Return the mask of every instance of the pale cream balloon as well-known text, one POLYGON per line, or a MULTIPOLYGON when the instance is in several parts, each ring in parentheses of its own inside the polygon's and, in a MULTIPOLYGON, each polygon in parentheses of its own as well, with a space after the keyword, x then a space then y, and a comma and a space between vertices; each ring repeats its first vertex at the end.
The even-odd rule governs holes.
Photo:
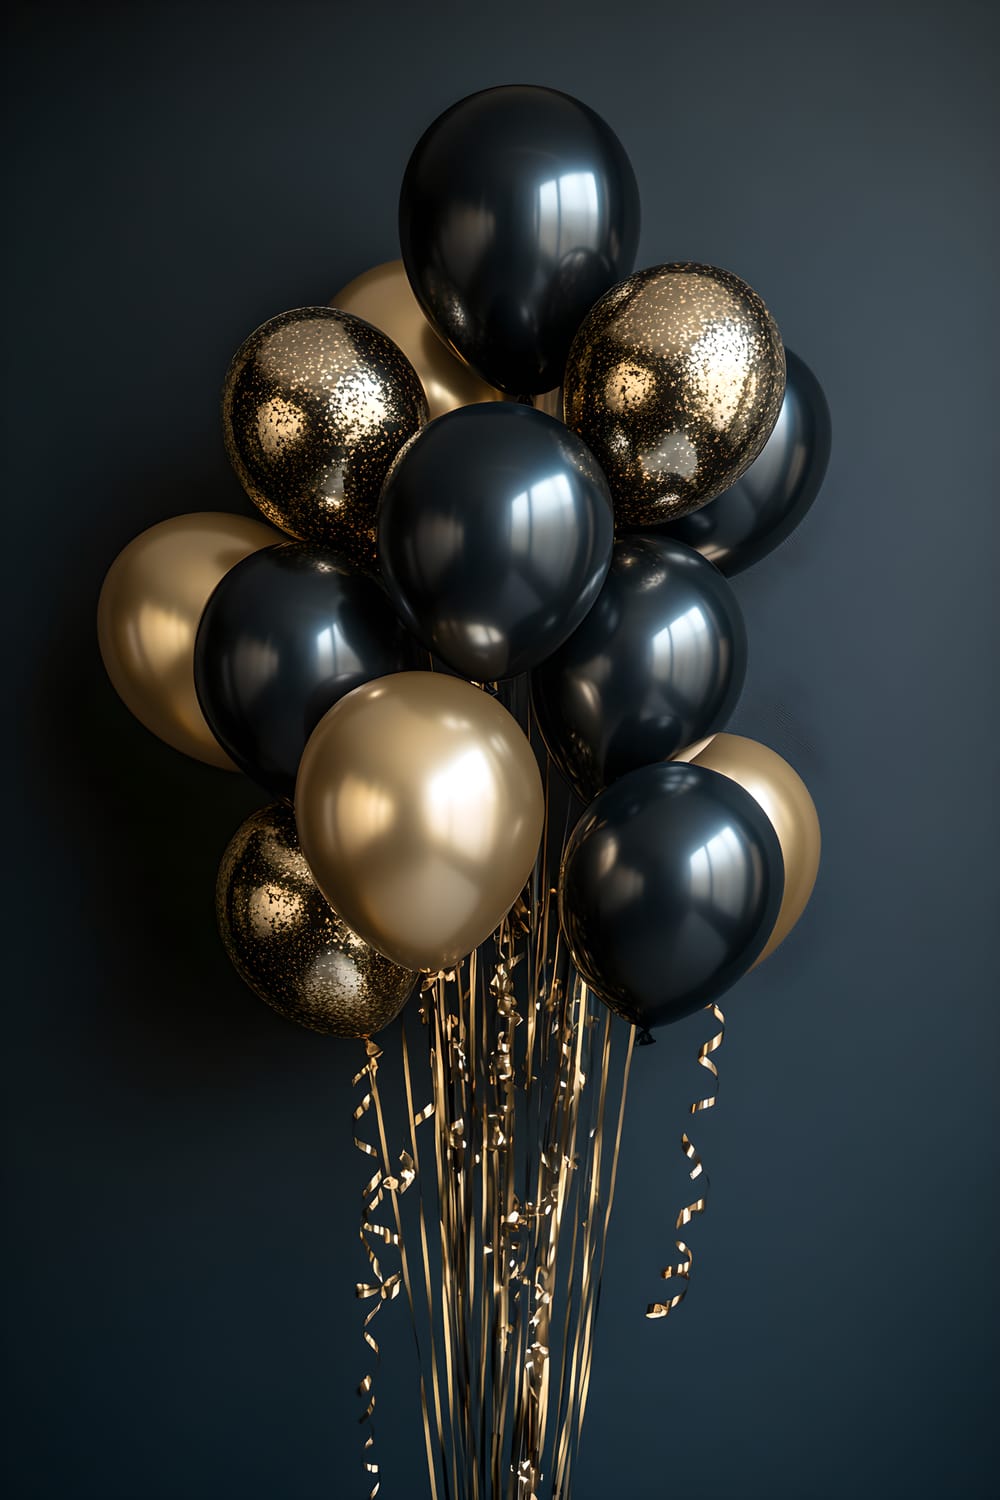
POLYGON ((544 823, 544 795, 535 755, 518 723, 492 696, 462 680, 440 673, 408 672, 381 677, 348 693, 324 716, 307 742, 298 773, 295 804, 300 843, 318 886, 349 927, 379 952, 403 967, 433 972, 454 965, 494 931, 515 901, 532 871, 544 823))
POLYGON ((722 774, 737 782, 756 800, 772 824, 779 839, 785 867, 784 894, 778 917, 764 949, 756 961, 757 965, 773 953, 799 920, 810 898, 818 873, 821 849, 821 834, 818 814, 807 787, 792 767, 771 749, 749 738, 718 732, 697 755, 682 757, 722 774))
POLYGON ((480 379, 436 333, 424 314, 409 284, 402 261, 396 260, 379 265, 357 277, 332 298, 330 305, 361 318, 387 334, 402 351, 417 372, 425 391, 431 419, 464 405, 505 400, 503 394, 480 379))
POLYGON ((98 605, 98 640, 103 661, 114 688, 135 717, 167 744, 205 763, 228 770, 237 769, 208 728, 196 696, 193 664, 195 639, 202 613, 214 588, 231 568, 252 552, 289 539, 257 520, 235 514, 211 512, 181 515, 156 524, 129 543, 112 564, 103 584, 98 605))

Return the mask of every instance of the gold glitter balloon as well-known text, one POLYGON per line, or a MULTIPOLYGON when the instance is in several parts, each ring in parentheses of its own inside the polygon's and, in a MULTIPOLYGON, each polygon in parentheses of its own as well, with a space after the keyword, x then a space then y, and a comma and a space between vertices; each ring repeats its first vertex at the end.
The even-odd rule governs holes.
POLYGON ((777 832, 784 862, 785 880, 782 904, 768 942, 753 966, 761 963, 782 943, 804 912, 815 884, 820 863, 821 835, 817 811, 805 784, 791 766, 767 746, 741 736, 719 732, 706 744, 683 757, 738 782, 758 803, 777 832))
POLYGON ((170 746, 208 764, 233 771, 237 768, 210 731, 197 701, 193 662, 196 633, 208 599, 225 574, 250 553, 286 540, 259 520, 229 513, 210 512, 181 515, 156 524, 130 542, 114 561, 103 584, 98 606, 98 637, 102 659, 114 688, 132 713, 149 729, 170 746))
POLYGON ((257 329, 244 343, 232 361, 223 390, 224 436, 230 459, 247 492, 266 517, 291 535, 332 547, 362 563, 375 556, 374 527, 379 494, 387 469, 402 446, 428 419, 427 402, 417 374, 403 354, 383 332, 351 314, 330 307, 308 307, 280 314, 257 329))
POLYGON ((391 1023, 408 999, 418 977, 377 953, 341 921, 319 891, 300 848, 292 808, 278 802, 255 813, 240 827, 224 854, 218 874, 216 900, 219 927, 226 949, 239 974, 255 993, 286 1018, 312 1030, 341 1037, 369 1036, 391 1023))
POLYGON ((565 421, 588 443, 605 472, 612 491, 618 529, 666 522, 695 510, 731 486, 760 453, 779 415, 785 380, 784 350, 778 328, 758 295, 734 274, 701 264, 672 264, 639 271, 607 294, 590 312, 573 340, 564 377, 565 421))
POLYGON ((412 364, 423 385, 432 419, 464 405, 504 400, 503 393, 481 380, 439 337, 425 316, 409 284, 402 261, 397 260, 379 265, 357 277, 331 299, 331 305, 366 320, 392 338, 412 364))

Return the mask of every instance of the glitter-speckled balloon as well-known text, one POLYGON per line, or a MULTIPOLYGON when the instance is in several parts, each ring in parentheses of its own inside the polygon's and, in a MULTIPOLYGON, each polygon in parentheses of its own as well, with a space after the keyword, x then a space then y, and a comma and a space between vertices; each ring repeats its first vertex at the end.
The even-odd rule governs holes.
POLYGON ((305 307, 273 317, 246 340, 233 359, 223 389, 223 415, 226 449, 243 486, 266 517, 291 535, 332 547, 362 563, 374 558, 374 525, 380 487, 395 455, 429 418, 422 385, 411 364, 387 335, 352 314, 328 307, 305 307))
POLYGON ((241 978, 278 1013, 314 1031, 342 1037, 370 1036, 388 1025, 402 1009, 413 990, 417 976, 380 955, 343 923, 319 891, 300 848, 292 808, 278 802, 255 813, 239 828, 223 856, 217 880, 216 899, 219 927, 226 949, 241 978))
POLYGON ((609 480, 619 529, 667 522, 697 509, 731 486, 761 452, 780 412, 785 380, 784 350, 778 328, 759 296, 736 275, 702 264, 670 264, 640 271, 609 292, 589 313, 574 339, 564 375, 565 421, 587 441, 609 480))

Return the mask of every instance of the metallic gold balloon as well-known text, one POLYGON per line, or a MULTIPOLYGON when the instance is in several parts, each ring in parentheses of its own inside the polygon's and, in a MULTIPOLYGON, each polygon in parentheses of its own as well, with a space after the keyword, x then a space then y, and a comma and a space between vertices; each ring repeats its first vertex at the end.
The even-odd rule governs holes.
POLYGON ((513 717, 489 693, 443 673, 407 672, 384 677, 349 692, 324 716, 308 741, 298 772, 295 806, 301 844, 320 889, 354 929, 381 952, 405 967, 432 971, 451 966, 482 942, 498 925, 522 889, 533 866, 543 827, 544 800, 538 767, 528 741, 513 717))
POLYGON ((349 313, 326 307, 305 307, 273 317, 246 340, 232 361, 223 391, 224 436, 229 457, 248 494, 268 519, 295 537, 327 545, 361 563, 371 562, 375 556, 374 528, 379 492, 390 463, 407 440, 428 420, 427 402, 415 370, 393 342, 383 332, 349 313))
POLYGON ((777 920, 766 945, 756 962, 761 963, 774 951, 794 927, 805 909, 815 884, 820 863, 821 835, 817 812, 807 788, 796 772, 775 752, 754 740, 719 732, 697 755, 683 758, 722 774, 739 783, 758 803, 774 827, 780 842, 785 869, 784 895, 777 920))
POLYGON ((105 578, 98 605, 98 633, 101 655, 113 686, 132 713, 165 743, 212 766, 237 770, 210 730, 198 704, 193 673, 194 644, 199 622, 210 595, 226 573, 250 553, 281 542, 285 538, 257 520, 233 514, 212 512, 180 515, 153 526, 131 542, 118 556, 105 578))
POLYGON ((418 374, 427 398, 431 419, 464 405, 505 400, 503 393, 481 380, 438 336, 424 314, 410 287, 402 261, 396 260, 379 265, 357 277, 331 299, 331 306, 349 312, 373 325, 389 336, 403 352, 418 374))
POLYGON ((276 803, 255 813, 239 829, 226 850, 219 869, 216 892, 217 918, 226 950, 241 977, 257 995, 285 1017, 315 1031, 342 1037, 368 1037, 392 1022, 414 989, 417 975, 390 962, 349 929, 319 892, 298 843, 294 815, 288 804, 276 803))
POLYGON ((573 340, 564 377, 565 421, 587 441, 610 482, 619 529, 665 523, 696 509, 731 486, 761 452, 780 412, 785 378, 784 351, 779 331, 760 297, 735 275, 703 264, 670 264, 640 271, 609 292, 590 312, 573 340))

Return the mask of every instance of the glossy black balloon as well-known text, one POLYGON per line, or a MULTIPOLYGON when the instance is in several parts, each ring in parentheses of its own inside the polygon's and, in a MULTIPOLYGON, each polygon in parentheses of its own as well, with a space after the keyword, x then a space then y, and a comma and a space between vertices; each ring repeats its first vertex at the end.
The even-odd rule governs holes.
POLYGON ((556 649, 578 625, 598 595, 609 566, 613 542, 611 498, 603 474, 584 443, 558 421, 530 407, 506 403, 485 403, 459 408, 434 421, 406 446, 385 480, 379 512, 378 545, 381 568, 387 589, 409 630, 444 662, 473 681, 495 680, 525 672, 556 649))
POLYGON ((417 665, 417 648, 404 631, 382 589, 373 578, 335 554, 307 544, 290 543, 258 551, 233 568, 218 585, 203 614, 195 645, 195 681, 200 705, 211 730, 239 767, 271 792, 291 799, 301 753, 313 728, 330 707, 352 689, 372 679, 417 665))
POLYGON ((801 521, 815 499, 827 470, 831 446, 831 420, 828 406, 818 380, 804 362, 786 348, 786 386, 780 414, 764 449, 743 476, 728 490, 703 507, 655 531, 693 546, 729 577, 740 572, 773 551, 801 521))
POLYGON ((558 386, 570 343, 588 308, 632 269, 639 236, 639 194, 632 167, 620 142, 601 117, 569 95, 536 86, 503 86, 477 93, 452 106, 427 129, 411 156, 402 184, 399 217, 402 256, 412 287, 434 326, 485 380, 508 393, 529 396, 558 386))
POLYGON ((626 772, 669 757, 724 727, 742 690, 747 660, 746 630, 737 600, 722 574, 695 551, 666 537, 642 534, 622 537, 615 544, 611 568, 595 604, 574 634, 532 674, 532 697, 536 718, 551 757, 582 800, 588 801, 626 772))
POLYGON ((667 762, 635 771, 601 794, 574 828, 563 859, 559 895, 561 923, 573 960, 583 978, 612 1009, 644 1029, 674 1021, 715 1000, 746 972, 763 949, 777 919, 784 886, 783 860, 777 834, 758 803, 737 782, 701 766, 667 762))

